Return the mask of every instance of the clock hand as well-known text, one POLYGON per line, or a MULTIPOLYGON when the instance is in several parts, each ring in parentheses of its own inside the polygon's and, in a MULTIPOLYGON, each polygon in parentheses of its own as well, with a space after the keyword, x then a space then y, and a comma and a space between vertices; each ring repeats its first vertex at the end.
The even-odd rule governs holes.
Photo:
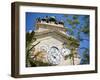
POLYGON ((54 55, 53 58, 56 58, 54 55))

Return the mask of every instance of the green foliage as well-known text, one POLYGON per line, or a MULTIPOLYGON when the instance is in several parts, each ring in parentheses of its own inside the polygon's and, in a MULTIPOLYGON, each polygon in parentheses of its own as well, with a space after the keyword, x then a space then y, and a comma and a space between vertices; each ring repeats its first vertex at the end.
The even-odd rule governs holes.
POLYGON ((72 29, 75 29, 77 27, 74 25, 72 25, 72 29))
POLYGON ((36 38, 34 38, 34 34, 35 34, 33 30, 31 33, 27 32, 26 35, 26 65, 27 67, 30 66, 30 57, 31 51, 30 53, 30 48, 32 45, 32 40, 33 42, 36 41, 36 38))
MULTIPOLYGON (((89 16, 87 15, 86 14, 83 18, 84 24, 81 24, 80 20, 79 22, 79 16, 77 15, 73 15, 69 17, 68 15, 65 15, 66 19, 67 17, 66 21, 67 25, 69 25, 71 26, 67 29, 69 34, 76 37, 81 43, 83 41, 87 39, 83 39, 84 38, 80 35, 83 34, 87 36, 89 36, 89 16), (76 27, 80 25, 80 28, 76 27)), ((89 63, 89 55, 85 53, 88 53, 88 52, 89 49, 84 48, 85 51, 81 54, 85 54, 84 55, 82 59, 83 63, 87 63, 85 62, 89 63), (87 51, 87 52, 86 52, 86 51, 87 51)), ((73 46, 75 47, 79 46, 77 44, 79 43, 74 43, 76 42, 72 39, 68 39, 70 40, 70 44, 72 48, 73 46)), ((72 56, 74 55, 69 55, 72 56)), ((88 41, 89 40, 87 40, 87 41, 88 41)))
MULTIPOLYGON (((38 44, 32 45, 32 42, 33 44, 36 40, 35 36, 34 38, 35 32, 33 30, 31 33, 27 32, 26 35, 26 67, 30 67, 41 66, 50 66, 50 64, 49 63, 45 63, 41 61, 35 60, 35 58, 41 53, 39 53, 35 55, 34 54, 34 58, 31 58, 30 53, 31 55, 31 51, 34 50, 34 47, 41 42, 36 43, 38 44)), ((35 51, 33 51, 33 52, 34 52, 35 51)))
POLYGON ((70 47, 74 47, 77 48, 79 45, 79 41, 73 37, 68 37, 70 47))
MULTIPOLYGON (((80 25, 80 29, 77 28, 77 26, 81 24, 79 20, 79 16, 77 15, 73 15, 72 18, 69 18, 67 14, 66 18, 68 18, 66 20, 67 24, 71 26, 69 30, 68 28, 69 33, 74 36, 75 33, 73 32, 76 30, 78 35, 82 32, 87 35, 89 35, 89 21, 88 16, 84 16, 83 18, 84 22, 84 25, 83 23, 81 27, 80 25)), ((78 37, 80 37, 79 35, 78 37)))
POLYGON ((45 62, 45 63, 41 61, 31 59, 30 62, 30 67, 43 66, 51 66, 51 64, 45 62))
POLYGON ((82 28, 82 32, 87 35, 89 36, 89 20, 88 15, 87 15, 83 17, 83 19, 85 22, 85 23, 82 28))
POLYGON ((72 60, 73 66, 74 64, 74 58, 75 54, 78 54, 74 51, 76 51, 74 47, 72 50, 71 48, 71 54, 65 56, 64 58, 65 60, 69 58, 70 59, 72 60))
POLYGON ((85 25, 81 30, 82 32, 88 35, 89 35, 89 27, 85 25))
POLYGON ((35 39, 34 36, 35 32, 33 30, 31 33, 27 32, 26 35, 26 46, 27 48, 29 44, 29 47, 33 41, 34 43, 36 41, 36 37, 35 39))
POLYGON ((76 20, 73 20, 72 24, 73 22, 73 25, 81 24, 80 23, 78 19, 74 19, 76 20))
POLYGON ((72 26, 75 26, 81 23, 79 22, 78 17, 79 16, 74 15, 76 16, 72 16, 72 19, 68 18, 67 19, 67 23, 72 26))
POLYGON ((66 29, 70 32, 71 36, 72 35, 74 34, 73 29, 69 28, 66 29))
POLYGON ((72 20, 68 18, 67 21, 69 25, 73 25, 73 24, 72 20))
POLYGON ((89 58, 88 49, 85 49, 83 53, 83 59, 81 60, 81 64, 89 64, 89 58))
POLYGON ((75 15, 73 17, 74 20, 78 19, 78 17, 79 16, 75 15))
POLYGON ((68 28, 69 34, 74 36, 75 32, 74 31, 78 29, 77 26, 78 25, 80 24, 79 20, 77 15, 73 15, 72 18, 69 18, 67 15, 67 20, 66 21, 69 26, 70 24, 70 28, 68 28))

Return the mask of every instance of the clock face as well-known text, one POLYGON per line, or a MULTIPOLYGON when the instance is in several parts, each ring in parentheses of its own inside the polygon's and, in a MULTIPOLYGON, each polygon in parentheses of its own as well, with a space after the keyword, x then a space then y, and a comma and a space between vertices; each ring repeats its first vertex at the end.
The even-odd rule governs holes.
POLYGON ((61 52, 63 56, 65 56, 71 54, 71 50, 67 48, 63 48, 61 52))
POLYGON ((47 52, 48 50, 48 45, 41 45, 40 47, 39 45, 39 50, 42 51, 43 51, 47 52))
POLYGON ((60 55, 61 57, 59 49, 56 47, 51 47, 49 51, 48 52, 48 61, 52 64, 56 65, 60 63, 61 58, 60 55))

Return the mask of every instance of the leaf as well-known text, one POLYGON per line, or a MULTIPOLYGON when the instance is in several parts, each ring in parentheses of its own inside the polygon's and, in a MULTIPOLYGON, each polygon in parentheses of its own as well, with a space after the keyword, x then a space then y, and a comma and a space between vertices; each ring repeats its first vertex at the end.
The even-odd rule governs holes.
POLYGON ((78 19, 78 17, 79 16, 75 15, 73 17, 74 21, 76 19, 78 19))
POLYGON ((73 20, 73 24, 75 25, 80 24, 79 20, 78 19, 74 19, 76 20, 73 20))
POLYGON ((73 29, 69 28, 66 29, 68 30, 70 35, 74 35, 73 29))
POLYGON ((73 25, 72 20, 68 18, 67 21, 67 22, 69 25, 73 25))
POLYGON ((89 49, 87 48, 83 48, 85 49, 82 54, 83 54, 83 58, 82 59, 81 64, 89 64, 89 49))
POLYGON ((89 27, 88 26, 84 26, 81 30, 82 32, 88 35, 89 35, 89 27))
POLYGON ((72 25, 72 29, 75 29, 77 27, 74 25, 72 25))

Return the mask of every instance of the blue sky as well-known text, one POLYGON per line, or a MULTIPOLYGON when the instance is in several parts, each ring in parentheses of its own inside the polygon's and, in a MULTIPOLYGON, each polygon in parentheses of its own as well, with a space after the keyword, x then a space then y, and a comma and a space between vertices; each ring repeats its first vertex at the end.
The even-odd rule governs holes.
MULTIPOLYGON (((65 14, 61 14, 51 13, 38 13, 30 12, 26 12, 26 32, 29 32, 31 30, 35 30, 36 18, 40 17, 41 18, 45 18, 47 16, 54 16, 57 18, 55 19, 59 21, 63 20, 64 22, 64 27, 72 28, 71 27, 67 22, 67 19, 68 18, 71 19, 74 14, 67 14, 67 17, 66 19, 65 14)), ((83 20, 83 17, 86 15, 78 15, 79 18, 78 18, 80 22, 80 24, 76 26, 78 27, 76 28, 80 28, 82 25, 83 24, 86 22, 83 20)), ((85 41, 85 40, 84 41, 80 41, 80 47, 84 47, 89 48, 89 41, 85 41)), ((85 39, 87 39, 89 40, 89 37, 85 36, 87 35, 81 34, 81 36, 85 39)), ((82 54, 83 50, 81 50, 83 49, 79 50, 79 52, 82 58, 82 54)), ((75 37, 78 35, 74 35, 75 37)), ((77 32, 76 30, 75 33, 77 32)), ((89 19, 89 16, 88 17, 89 19)))

